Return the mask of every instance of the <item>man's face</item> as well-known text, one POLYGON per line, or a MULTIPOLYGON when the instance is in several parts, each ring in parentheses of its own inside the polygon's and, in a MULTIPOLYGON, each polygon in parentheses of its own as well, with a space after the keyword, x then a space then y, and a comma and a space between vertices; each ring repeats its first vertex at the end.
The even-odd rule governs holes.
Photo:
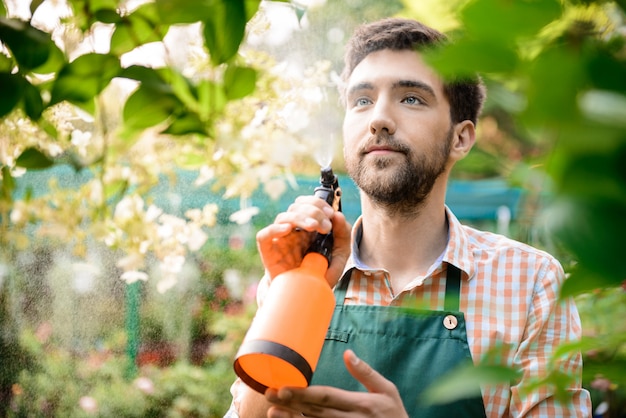
POLYGON ((413 209, 421 203, 430 192, 435 182, 448 166, 453 127, 450 118, 449 104, 443 92, 443 84, 439 78, 420 58, 416 51, 402 51, 382 50, 370 54, 356 66, 348 81, 346 100, 346 113, 343 126, 344 146, 344 156, 348 172, 360 188, 376 202, 391 207, 413 209))

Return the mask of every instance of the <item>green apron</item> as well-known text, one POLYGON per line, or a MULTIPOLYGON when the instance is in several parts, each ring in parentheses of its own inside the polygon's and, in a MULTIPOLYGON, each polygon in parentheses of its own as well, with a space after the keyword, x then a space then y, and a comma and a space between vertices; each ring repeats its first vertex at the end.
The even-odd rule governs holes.
POLYGON ((396 384, 408 413, 411 418, 454 417, 486 417, 479 386, 471 382, 476 388, 476 396, 443 405, 425 405, 420 397, 423 391, 440 377, 455 368, 472 362, 466 334, 464 314, 459 312, 460 270, 455 266, 448 264, 445 311, 418 310, 409 308, 363 305, 344 305, 345 296, 352 271, 347 272, 335 290, 336 306, 317 367, 310 384, 333 386, 352 391, 365 391, 364 387, 350 375, 342 361, 343 352, 349 348, 381 374, 396 384))

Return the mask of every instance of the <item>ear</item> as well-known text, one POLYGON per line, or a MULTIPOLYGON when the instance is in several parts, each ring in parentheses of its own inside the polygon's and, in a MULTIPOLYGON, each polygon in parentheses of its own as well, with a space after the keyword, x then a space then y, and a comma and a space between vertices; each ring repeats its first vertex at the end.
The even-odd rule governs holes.
POLYGON ((475 126, 469 119, 456 124, 454 127, 451 150, 451 157, 456 161, 463 159, 468 154, 475 142, 475 126))

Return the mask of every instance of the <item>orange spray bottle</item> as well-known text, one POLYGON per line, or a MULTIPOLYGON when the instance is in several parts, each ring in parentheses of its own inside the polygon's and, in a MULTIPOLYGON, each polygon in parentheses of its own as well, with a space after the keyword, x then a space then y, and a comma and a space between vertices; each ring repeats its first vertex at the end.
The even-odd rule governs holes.
MULTIPOLYGON (((325 278, 333 246, 332 232, 328 234, 318 233, 305 255, 300 267, 283 273, 273 279, 262 307, 258 310, 254 319, 235 358, 234 367, 236 374, 251 388, 263 394, 267 388, 279 388, 285 386, 305 387, 309 385, 320 355, 326 334, 335 306, 334 294, 325 278)), ((325 200, 337 210, 341 210, 340 196, 341 192, 338 181, 331 168, 327 167, 321 170, 320 186, 315 189, 315 195, 325 200)))

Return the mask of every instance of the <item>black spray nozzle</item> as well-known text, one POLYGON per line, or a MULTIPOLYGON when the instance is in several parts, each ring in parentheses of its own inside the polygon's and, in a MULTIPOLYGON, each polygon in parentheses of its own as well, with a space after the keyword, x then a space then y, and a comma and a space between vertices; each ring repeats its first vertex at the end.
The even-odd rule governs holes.
MULTIPOLYGON (((341 190, 339 186, 338 179, 330 167, 321 168, 320 181, 320 185, 315 188, 314 195, 324 200, 336 210, 341 211, 341 190)), ((330 264, 332 250, 334 242, 332 232, 328 234, 323 234, 317 233, 313 242, 307 251, 307 252, 316 252, 325 256, 330 264)))
POLYGON ((336 210, 341 211, 341 190, 339 186, 338 179, 330 167, 321 168, 320 175, 320 185, 315 188, 314 195, 323 199, 336 210))

